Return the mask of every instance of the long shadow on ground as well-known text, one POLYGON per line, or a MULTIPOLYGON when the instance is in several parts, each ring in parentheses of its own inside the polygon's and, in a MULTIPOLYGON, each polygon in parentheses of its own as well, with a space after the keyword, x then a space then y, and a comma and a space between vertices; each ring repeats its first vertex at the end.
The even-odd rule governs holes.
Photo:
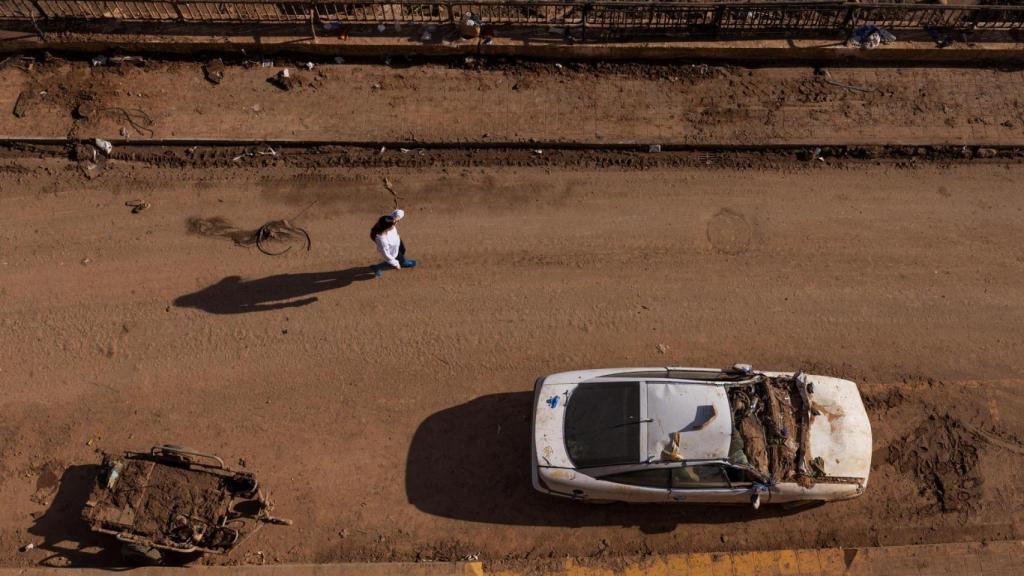
POLYGON ((533 489, 530 476, 530 447, 532 392, 487 395, 431 415, 416 430, 409 451, 406 470, 406 489, 409 502, 425 513, 462 520, 499 524, 581 527, 586 526, 638 526, 646 533, 670 532, 678 524, 719 524, 790 515, 798 512, 769 506, 757 511, 748 506, 713 506, 658 504, 643 505, 629 504, 596 505, 579 503, 542 494, 533 489))
POLYGON ((196 308, 212 314, 235 314, 304 306, 316 302, 318 298, 311 295, 345 287, 354 282, 372 279, 374 275, 369 267, 355 267, 339 271, 275 275, 251 280, 244 280, 238 276, 229 276, 210 286, 199 291, 178 297, 173 302, 175 307, 196 308))

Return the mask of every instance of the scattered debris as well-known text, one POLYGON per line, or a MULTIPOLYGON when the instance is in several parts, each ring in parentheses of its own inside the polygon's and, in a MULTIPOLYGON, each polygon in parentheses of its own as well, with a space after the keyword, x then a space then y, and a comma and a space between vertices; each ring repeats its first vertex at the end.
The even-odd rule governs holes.
POLYGON ((392 184, 388 177, 384 177, 383 181, 386 189, 390 192, 394 200, 396 210, 397 209, 402 198, 396 193, 392 184))
POLYGON ((35 547, 34 543, 28 543, 23 546, 20 549, 21 552, 26 552, 31 550, 35 547))
POLYGON ((887 44, 896 40, 896 37, 890 32, 885 29, 873 24, 867 24, 859 27, 855 30, 850 40, 852 43, 865 49, 873 49, 882 44, 887 44))
POLYGON ((314 62, 308 61, 302 64, 302 66, 307 70, 313 70, 315 66, 314 62))
POLYGON ((150 203, 140 199, 136 199, 125 202, 125 206, 130 207, 132 214, 137 214, 151 207, 150 203))
POLYGON ((91 64, 93 67, 100 66, 104 66, 108 64, 109 60, 105 55, 97 55, 91 59, 91 64))
POLYGON ((94 141, 96 147, 101 150, 105 154, 109 156, 113 149, 112 143, 106 140, 97 137, 94 141))
POLYGON ((19 95, 16 101, 12 112, 15 117, 21 118, 25 116, 26 110, 34 97, 33 91, 28 90, 24 90, 19 95))
POLYGON ((221 83, 225 76, 225 67, 222 58, 214 58, 205 64, 203 67, 204 76, 206 80, 216 85, 221 83))
POLYGON ((668 348, 665 344, 660 343, 656 345, 656 350, 657 350, 659 354, 664 354, 667 352, 668 348))
POLYGON ((345 63, 345 59, 344 58, 340 56, 336 56, 335 58, 334 56, 334 62, 337 64, 341 64, 345 63))
POLYGON ((461 17, 458 24, 458 29, 460 34, 463 39, 471 39, 480 37, 481 27, 481 18, 469 11, 466 11, 461 17))
POLYGON ((991 148, 979 148, 976 153, 976 157, 981 158, 995 158, 998 154, 998 150, 991 148))
POLYGON ((263 156, 273 156, 275 157, 279 154, 276 150, 269 146, 265 151, 250 151, 236 156, 232 158, 232 161, 235 162, 239 161, 244 158, 250 157, 263 156))
POLYGON ((117 122, 128 124, 138 133, 153 136, 154 132, 151 127, 154 123, 151 117, 144 111, 140 109, 129 109, 118 107, 97 108, 92 101, 84 101, 77 106, 74 113, 77 118, 85 120, 93 119, 105 116, 117 122))
POLYGON ((90 160, 86 160, 79 163, 79 168, 89 181, 96 178, 101 174, 103 169, 101 164, 90 160))
POLYGON ((264 68, 270 68, 274 66, 274 61, 271 59, 262 59, 260 63, 261 67, 264 68))
POLYGON ((108 59, 110 64, 134 64, 140 66, 145 64, 144 58, 137 56, 113 56, 108 59))
POLYGON ((298 84, 295 78, 291 74, 289 68, 284 68, 266 81, 283 90, 287 91, 292 89, 298 84))
POLYGON ((829 71, 823 68, 816 68, 814 72, 822 81, 828 84, 856 92, 867 93, 873 92, 876 90, 871 87, 859 86, 850 84, 846 84, 833 80, 829 71))
POLYGON ((925 30, 935 42, 937 47, 941 49, 953 44, 955 41, 953 37, 942 30, 926 25, 925 30))
POLYGON ((292 225, 286 220, 275 220, 265 224, 256 231, 255 243, 260 252, 273 256, 281 255, 291 250, 295 242, 302 243, 308 253, 311 249, 311 240, 307 230, 292 225), (275 244, 286 244, 285 248, 278 250, 271 248, 275 244))
POLYGON ((660 153, 662 150, 662 146, 659 144, 651 144, 648 148, 648 152, 651 153, 660 153))
MULTIPOLYGON (((311 240, 307 230, 292 225, 288 220, 277 220, 269 222, 254 230, 239 229, 223 217, 203 218, 194 217, 188 219, 186 225, 189 233, 210 237, 219 237, 232 240, 236 245, 246 247, 256 246, 262 253, 274 256, 290 251, 294 245, 301 244, 308 252, 311 248, 311 240)), ((317 202, 314 201, 290 220, 296 219, 317 202)))

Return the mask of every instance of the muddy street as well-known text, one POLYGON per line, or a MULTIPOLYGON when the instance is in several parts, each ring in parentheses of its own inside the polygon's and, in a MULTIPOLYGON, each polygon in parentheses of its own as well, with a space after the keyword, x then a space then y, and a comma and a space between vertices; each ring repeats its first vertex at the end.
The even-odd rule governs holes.
POLYGON ((65 158, 0 158, 0 414, 0 564, 108 564, 111 554, 74 521, 99 452, 144 449, 161 441, 190 445, 257 473, 292 527, 268 527, 225 562, 306 562, 480 558, 496 565, 568 556, 600 562, 619 556, 667 552, 1019 539, 1024 516, 1013 502, 1024 478, 1024 406, 1020 400, 1024 272, 1024 198, 1019 193, 1022 165, 1000 161, 937 165, 791 163, 770 169, 447 166, 432 168, 304 168, 281 165, 168 168, 145 162, 112 161, 100 179, 88 180, 65 158), (743 361, 764 369, 796 369, 853 379, 860 383, 874 431, 873 472, 865 496, 804 511, 579 505, 535 494, 529 480, 530 389, 538 375, 597 366, 721 366, 743 361), (367 234, 375 218, 395 206, 382 178, 387 176, 407 213, 401 232, 418 267, 374 278, 366 267, 378 260, 367 234), (318 203, 296 220, 312 236, 312 249, 269 258, 232 235, 298 213, 314 200, 318 203), (139 199, 151 205, 136 214, 124 203, 139 199), (43 543, 23 554, 17 549, 29 540, 43 543))

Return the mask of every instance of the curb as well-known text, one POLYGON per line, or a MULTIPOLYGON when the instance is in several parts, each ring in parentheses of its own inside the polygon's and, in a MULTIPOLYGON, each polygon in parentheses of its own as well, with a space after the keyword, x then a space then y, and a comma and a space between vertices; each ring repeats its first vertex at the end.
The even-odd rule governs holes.
MULTIPOLYGON (((584 562, 568 559, 550 568, 533 565, 485 570, 482 562, 401 563, 300 564, 224 566, 192 566, 188 571, 199 576, 233 576, 250 573, 265 576, 580 576, 919 576, 954 574, 981 576, 1018 576, 1024 561, 1024 540, 854 548, 802 549, 742 552, 678 554, 637 558, 600 558, 584 562)), ((0 576, 56 576, 60 574, 79 576, 109 575, 109 569, 93 568, 0 568, 0 576)), ((133 568, 132 575, 157 576, 181 575, 182 568, 133 568)))

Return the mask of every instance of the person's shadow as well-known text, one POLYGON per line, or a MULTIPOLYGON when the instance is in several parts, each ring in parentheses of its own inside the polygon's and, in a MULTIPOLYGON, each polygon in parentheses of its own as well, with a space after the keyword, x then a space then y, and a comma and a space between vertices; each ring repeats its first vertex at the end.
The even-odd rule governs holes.
POLYGON ((196 308, 212 314, 233 314, 264 311, 308 305, 319 300, 313 294, 345 287, 353 282, 374 279, 374 275, 369 267, 355 267, 339 271, 275 275, 246 281, 238 276, 229 276, 210 286, 196 292, 180 296, 173 301, 174 306, 184 308, 196 308))

